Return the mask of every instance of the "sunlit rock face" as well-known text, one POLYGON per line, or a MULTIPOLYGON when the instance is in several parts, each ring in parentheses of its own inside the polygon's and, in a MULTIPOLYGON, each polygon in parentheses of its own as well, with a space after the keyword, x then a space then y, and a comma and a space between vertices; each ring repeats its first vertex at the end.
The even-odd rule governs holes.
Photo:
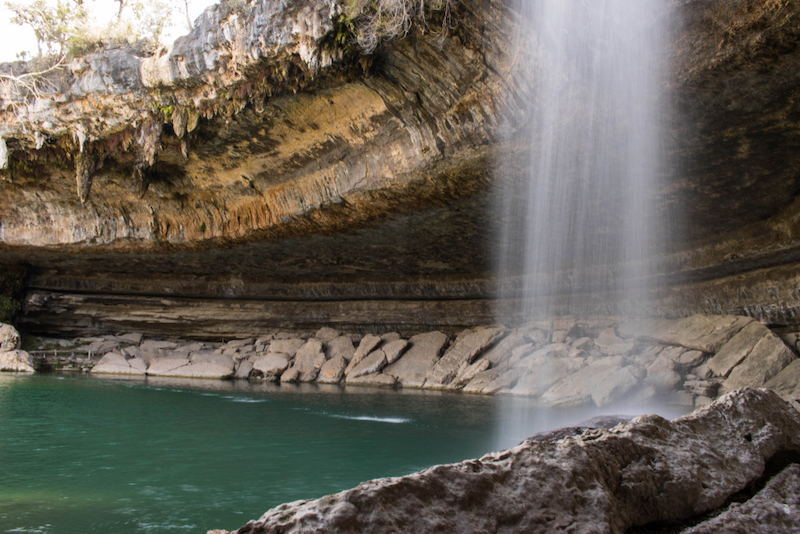
MULTIPOLYGON (((338 2, 261 2, 245 13, 222 5, 208 10, 192 34, 152 56, 120 48, 73 61, 57 82, 60 93, 29 102, 5 100, 0 132, 9 153, 0 187, 0 238, 4 260, 31 264, 26 319, 35 330, 48 328, 37 316, 55 298, 60 321, 77 323, 88 294, 100 299, 124 296, 134 310, 137 296, 294 302, 300 315, 305 302, 337 302, 337 314, 346 314, 366 302, 387 302, 385 313, 362 312, 364 324, 403 322, 402 307, 417 327, 489 324, 504 311, 488 303, 499 282, 492 278, 493 232, 505 214, 492 212, 494 191, 521 176, 520 142, 530 118, 524 107, 537 87, 511 42, 522 16, 501 1, 461 1, 455 26, 441 36, 435 17, 402 39, 385 42, 369 57, 338 41, 344 9, 338 2)), ((674 72, 663 94, 678 104, 671 128, 673 167, 665 170, 667 186, 660 194, 665 211, 675 214, 670 251, 652 313, 672 316, 694 312, 752 313, 777 323, 795 323, 798 219, 793 204, 799 189, 797 137, 800 8, 793 2, 771 5, 744 1, 676 3, 668 62, 674 72)), ((587 295, 589 311, 602 311, 603 295, 587 295)), ((319 311, 312 324, 326 323, 333 312, 319 311)), ((174 313, 183 321, 193 316, 186 305, 174 313)), ((86 320, 76 330, 103 328, 86 320)))

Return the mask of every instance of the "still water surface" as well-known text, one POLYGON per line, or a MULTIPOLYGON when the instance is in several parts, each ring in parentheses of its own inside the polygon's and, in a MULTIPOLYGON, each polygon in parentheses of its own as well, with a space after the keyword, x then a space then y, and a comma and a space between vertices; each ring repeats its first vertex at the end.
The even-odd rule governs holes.
POLYGON ((212 528, 235 529, 280 503, 317 497, 347 489, 369 479, 408 474, 436 464, 459 461, 511 446, 533 433, 581 421, 597 412, 539 410, 530 400, 439 393, 310 386, 279 387, 271 384, 171 379, 119 380, 67 375, 0 375, 0 532, 63 533, 114 532, 118 534, 157 532, 203 533, 212 528))

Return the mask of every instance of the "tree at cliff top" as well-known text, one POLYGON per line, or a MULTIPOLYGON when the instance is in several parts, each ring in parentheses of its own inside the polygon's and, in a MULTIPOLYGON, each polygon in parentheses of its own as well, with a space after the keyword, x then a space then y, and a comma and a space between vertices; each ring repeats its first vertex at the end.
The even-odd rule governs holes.
POLYGON ((151 46, 160 46, 163 30, 169 25, 172 7, 168 0, 144 0, 120 1, 120 8, 116 17, 105 24, 99 23, 95 20, 92 6, 83 0, 36 0, 32 2, 5 2, 6 7, 14 13, 11 22, 18 25, 31 27, 36 37, 39 58, 45 55, 61 57, 68 55, 79 55, 105 44, 117 42, 132 42, 144 39, 151 46))

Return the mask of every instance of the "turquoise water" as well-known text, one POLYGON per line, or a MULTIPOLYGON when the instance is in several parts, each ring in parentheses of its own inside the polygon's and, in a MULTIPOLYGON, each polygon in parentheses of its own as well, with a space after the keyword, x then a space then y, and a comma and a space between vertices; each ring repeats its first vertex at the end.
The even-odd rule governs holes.
POLYGON ((577 421, 591 413, 539 411, 527 400, 437 393, 403 392, 363 388, 281 387, 270 384, 190 380, 118 380, 66 375, 0 375, 0 532, 75 533, 103 532, 128 533, 165 532, 203 533, 212 528, 235 529, 280 503, 317 497, 347 489, 372 478, 403 475, 434 465, 477 457, 489 451, 515 445, 528 434, 577 421))

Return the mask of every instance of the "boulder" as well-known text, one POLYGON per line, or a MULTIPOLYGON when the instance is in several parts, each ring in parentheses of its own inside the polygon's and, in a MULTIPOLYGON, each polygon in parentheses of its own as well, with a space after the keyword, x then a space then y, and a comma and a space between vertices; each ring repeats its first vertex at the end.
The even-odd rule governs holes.
POLYGON ((681 531, 681 534, 787 534, 800 532, 800 465, 795 463, 790 465, 770 480, 762 490, 745 502, 734 502, 718 515, 699 524, 681 531))
POLYGON ((117 336, 117 339, 122 342, 126 342, 131 343, 135 345, 139 345, 141 343, 143 336, 141 333, 130 333, 117 336))
MULTIPOLYGON (((177 346, 174 350, 174 352, 180 352, 186 354, 203 351, 205 348, 205 343, 190 343, 188 344, 181 344, 177 346)), ((209 352, 215 352, 210 350, 209 350, 209 352)))
POLYGON ((764 387, 773 391, 779 395, 784 399, 790 402, 796 407, 800 408, 800 359, 796 359, 765 383, 764 387))
POLYGON ((326 360, 321 341, 316 338, 310 338, 297 352, 292 367, 298 371, 297 381, 301 382, 311 382, 315 380, 321 367, 326 360))
POLYGON ((629 382, 628 373, 616 374, 624 363, 624 359, 621 355, 599 359, 556 383, 541 396, 542 400, 551 405, 573 405, 589 403, 595 394, 596 388, 598 397, 606 399, 605 393, 609 385, 602 385, 605 380, 621 379, 625 383, 629 382))
POLYGON ((597 384, 592 389, 591 398, 595 405, 599 407, 604 407, 620 400, 627 394, 639 385, 639 378, 634 368, 630 366, 626 366, 618 369, 598 380, 597 384))
POLYGON ((5 372, 34 372, 33 361, 31 356, 26 351, 18 350, 4 350, 0 352, 0 371, 5 372))
POLYGON ((94 354, 105 354, 109 352, 117 352, 120 350, 119 343, 115 340, 102 339, 93 342, 84 349, 89 353, 94 354))
POLYGON ((144 359, 140 358, 132 358, 127 361, 128 365, 132 368, 141 371, 142 373, 146 372, 148 367, 148 363, 144 359))
POLYGON ((134 368, 128 365, 123 365, 115 363, 108 363, 104 364, 99 364, 94 366, 91 370, 91 374, 112 374, 127 375, 144 376, 146 372, 136 368, 134 368))
POLYGON ((784 344, 782 340, 770 332, 769 335, 761 338, 743 361, 734 367, 722 386, 721 393, 730 392, 742 387, 761 387, 769 380, 790 364, 797 356, 784 344))
POLYGON ((497 367, 510 358, 513 350, 520 346, 530 342, 526 335, 526 331, 521 329, 517 329, 512 331, 495 345, 483 354, 479 358, 489 360, 491 367, 497 367))
MULTIPOLYGON (((484 389, 492 383, 505 372, 509 372, 508 370, 502 370, 498 368, 492 368, 479 373, 468 383, 463 387, 462 391, 465 393, 472 393, 477 394, 484 393, 484 389)), ((513 373, 516 371, 510 371, 513 373)))
POLYGON ((375 350, 366 357, 346 375, 346 383, 360 376, 377 373, 387 364, 387 359, 383 350, 375 350))
POLYGON ((19 349, 21 342, 21 338, 17 330, 11 325, 3 323, 0 323, 0 352, 5 351, 13 351, 19 349))
MULTIPOLYGON (((219 379, 228 378, 233 374, 233 369, 226 366, 222 366, 211 363, 190 363, 183 366, 159 372, 158 376, 172 377, 191 378, 219 379)), ((148 370, 148 374, 153 374, 148 370)))
POLYGON ((299 349, 307 342, 303 339, 294 337, 295 338, 273 340, 270 344, 269 348, 269 352, 286 354, 289 358, 293 358, 299 349))
POLYGON ((624 337, 630 337, 634 336, 642 340, 651 341, 667 345, 679 345, 686 348, 698 350, 708 353, 717 353, 731 338, 754 320, 750 317, 730 316, 714 316, 695 315, 680 320, 658 319, 644 319, 622 323, 618 328, 618 332, 624 337))
POLYGON ((490 362, 485 359, 480 359, 471 364, 466 364, 466 361, 459 370, 456 376, 449 386, 450 389, 460 389, 470 382, 479 374, 489 368, 490 362))
POLYGON ((189 361, 192 363, 210 363, 229 368, 232 372, 234 369, 234 360, 229 356, 221 354, 217 354, 212 351, 202 351, 200 352, 194 352, 189 355, 189 361))
POLYGON ((315 333, 314 337, 321 341, 324 344, 326 344, 337 337, 341 336, 341 334, 338 330, 328 327, 322 327, 315 333))
POLYGON ((353 356, 349 361, 348 365, 345 371, 345 375, 349 374, 352 369, 357 365, 382 342, 381 337, 369 334, 368 334, 362 338, 353 356))
POLYGON ((151 340, 145 340, 140 343, 139 347, 144 351, 157 353, 161 350, 165 350, 172 351, 178 347, 177 343, 169 342, 165 341, 151 340))
POLYGON ((409 347, 402 357, 392 364, 386 366, 381 372, 396 377, 399 385, 403 387, 418 388, 422 387, 426 376, 438 360, 448 341, 448 336, 438 331, 435 331, 416 335, 409 339, 409 347))
POLYGON ((504 335, 507 330, 503 327, 497 326, 495 327, 479 327, 461 334, 447 352, 441 357, 427 374, 423 386, 427 388, 437 388, 445 386, 452 381, 462 363, 470 364, 483 351, 504 335))
MULTIPOLYGON (((733 496, 759 479, 768 463, 784 455, 795 458, 800 452, 800 415, 770 391, 745 389, 723 397, 709 406, 671 421, 655 415, 644 415, 610 429, 578 429, 526 441, 510 449, 463 462, 436 466, 408 476, 373 480, 334 495, 280 505, 239 529, 238 533, 302 532, 341 533, 402 531, 423 534, 438 532, 502 532, 510 534, 536 532, 627 532, 647 525, 655 531, 666 522, 684 523, 722 506, 733 496)), ((762 517, 753 511, 754 523, 789 525, 797 523, 795 471, 790 471, 769 487, 778 503, 785 500, 788 507, 770 507, 776 517, 762 517)), ((725 528, 700 532, 726 532, 725 528)))
POLYGON ((245 339, 239 339, 231 340, 221 347, 223 349, 237 349, 245 347, 249 345, 253 345, 256 341, 252 338, 247 338, 245 339))
POLYGON ((592 338, 586 337, 582 337, 575 340, 570 343, 573 347, 579 350, 588 351, 594 346, 594 342, 592 338))
POLYGON ((733 368, 744 360, 762 338, 773 335, 768 329, 755 320, 746 326, 729 340, 707 363, 708 368, 717 376, 722 377, 727 377, 733 368))
POLYGON ((400 339, 402 337, 399 333, 395 332, 390 332, 381 335, 381 340, 386 343, 400 339))
POLYGON ((343 378, 347 362, 342 356, 337 356, 332 359, 326 361, 320 369, 317 379, 317 383, 330 384, 336 384, 343 378))
POLYGON ((256 357, 252 364, 252 369, 256 376, 261 376, 268 380, 273 380, 280 376, 289 367, 289 359, 285 355, 270 353, 268 354, 256 357))
POLYGON ((129 366, 127 359, 123 356, 119 354, 111 352, 111 353, 106 354, 100 359, 95 367, 98 365, 110 364, 114 364, 126 366, 129 366))
POLYGON ((280 384, 287 383, 293 383, 297 382, 300 376, 300 371, 293 367, 288 369, 280 375, 280 384))
POLYGON ((249 378, 250 374, 254 367, 253 362, 247 360, 243 360, 236 366, 234 374, 234 378, 239 379, 245 379, 249 378))
POLYGON ((387 365, 393 363, 399 359, 408 346, 408 341, 403 339, 398 339, 396 340, 390 341, 384 344, 381 349, 386 356, 387 365))
POLYGON ((185 358, 184 359, 174 358, 159 358, 151 361, 146 373, 150 375, 160 376, 164 373, 168 372, 172 370, 189 364, 189 360, 185 358))
MULTIPOLYGON (((498 375, 481 389, 481 393, 486 394, 493 394, 500 391, 511 391, 521 377, 523 377, 529 373, 529 371, 512 368, 511 369, 499 370, 498 375)), ((484 373, 480 373, 473 382, 481 378, 484 373)), ((484 372, 489 374, 492 370, 484 372)))
POLYGON ((347 336, 339 336, 333 339, 332 339, 326 343, 325 352, 326 358, 330 360, 334 358, 340 357, 349 362, 353 357, 356 349, 354 347, 352 340, 347 336))
POLYGON ((542 395, 545 392, 554 384, 581 369, 587 365, 586 359, 576 357, 550 358, 538 358, 536 365, 532 364, 527 367, 532 372, 521 377, 510 391, 511 394, 519 395, 536 396, 542 395))
POLYGON ((396 385, 397 380, 394 376, 376 373, 374 374, 364 375, 351 379, 346 379, 346 385, 364 385, 369 386, 392 387, 396 385))

